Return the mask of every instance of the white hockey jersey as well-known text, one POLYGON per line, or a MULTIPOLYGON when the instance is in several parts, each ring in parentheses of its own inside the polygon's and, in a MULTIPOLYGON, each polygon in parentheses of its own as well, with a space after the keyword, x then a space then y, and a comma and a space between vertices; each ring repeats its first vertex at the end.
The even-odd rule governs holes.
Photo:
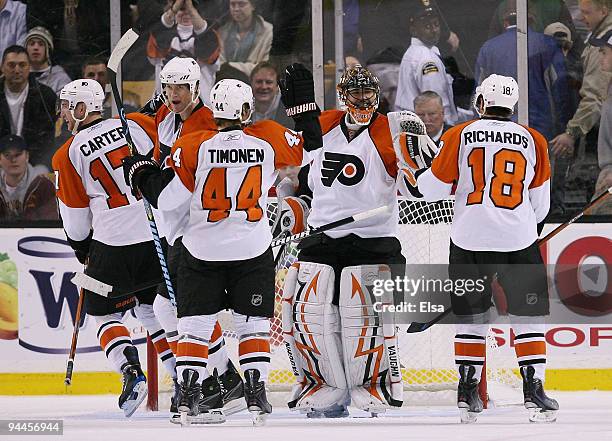
POLYGON ((426 200, 433 201, 450 196, 452 185, 456 182, 454 214, 451 230, 451 240, 460 248, 475 251, 514 251, 524 249, 537 239, 537 223, 543 221, 549 211, 550 201, 550 166, 546 140, 540 133, 533 129, 509 121, 493 119, 482 119, 464 123, 450 129, 442 136, 440 145, 441 149, 430 168, 418 177, 418 188, 426 200))
MULTIPOLYGON (((56 189, 60 213, 67 236, 76 241, 84 240, 93 228, 93 239, 111 246, 121 246, 150 241, 152 237, 142 201, 136 199, 124 181, 122 161, 129 153, 120 119, 105 119, 82 128, 53 155, 52 164, 56 177, 56 189)), ((153 129, 144 116, 140 124, 129 118, 128 123, 135 146, 141 154, 145 154, 152 150, 154 133, 148 134, 146 130, 153 129)))
POLYGON ((266 202, 268 191, 275 181, 279 169, 289 166, 300 166, 303 162, 303 139, 294 132, 273 121, 266 120, 256 123, 242 130, 204 131, 180 137, 172 147, 171 164, 176 176, 163 190, 158 199, 158 209, 166 212, 183 209, 185 202, 189 202, 189 221, 183 236, 183 244, 192 255, 200 260, 215 261, 228 261, 249 259, 261 255, 270 245, 272 237, 266 212, 266 202))
MULTIPOLYGON (((157 136, 153 156, 159 162, 161 162, 161 157, 165 158, 161 168, 169 167, 169 154, 172 146, 178 137, 199 131, 206 130, 216 130, 216 126, 211 109, 200 103, 185 121, 181 120, 180 116, 170 111, 166 105, 162 105, 155 115, 155 123, 157 130, 157 136)), ((155 217, 160 235, 160 237, 165 237, 172 246, 176 239, 182 236, 185 227, 188 221, 188 205, 182 210, 176 210, 164 213, 155 209, 155 217)))
POLYGON ((405 193, 403 185, 396 185, 396 180, 401 184, 403 180, 397 179, 398 169, 387 118, 381 114, 375 114, 374 120, 349 143, 344 122, 346 112, 331 110, 322 113, 320 119, 323 136, 323 147, 308 154, 311 159, 308 184, 313 193, 311 209, 308 219, 309 226, 316 227, 368 210, 387 205, 393 208, 390 212, 332 229, 324 234, 334 238, 346 236, 352 233, 364 238, 397 236, 398 218, 397 192, 405 193))

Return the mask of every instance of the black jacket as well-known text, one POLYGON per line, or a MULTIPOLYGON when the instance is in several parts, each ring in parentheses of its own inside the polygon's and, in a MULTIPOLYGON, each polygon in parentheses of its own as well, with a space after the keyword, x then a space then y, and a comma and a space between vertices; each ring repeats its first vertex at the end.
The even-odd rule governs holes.
MULTIPOLYGON (((30 163, 34 165, 43 164, 50 168, 51 158, 54 152, 54 137, 55 123, 57 118, 55 109, 56 103, 56 95, 53 90, 30 77, 28 94, 25 102, 22 135, 26 142, 30 153, 30 163)), ((5 81, 3 77, 0 81, 0 138, 11 133, 11 122, 10 109, 7 102, 5 92, 5 81)))

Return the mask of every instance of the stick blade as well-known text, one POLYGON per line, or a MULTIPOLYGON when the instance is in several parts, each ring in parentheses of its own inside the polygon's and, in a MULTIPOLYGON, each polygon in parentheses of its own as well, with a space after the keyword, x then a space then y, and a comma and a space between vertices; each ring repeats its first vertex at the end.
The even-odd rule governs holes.
POLYGON ((409 325, 409 326, 406 331, 408 333, 417 333, 422 332, 426 330, 430 327, 430 323, 424 323, 414 322, 409 325))
POLYGON ((120 63, 123 57, 139 37, 139 34, 132 28, 125 32, 126 33, 122 36, 113 50, 107 64, 107 68, 115 73, 117 72, 120 63))

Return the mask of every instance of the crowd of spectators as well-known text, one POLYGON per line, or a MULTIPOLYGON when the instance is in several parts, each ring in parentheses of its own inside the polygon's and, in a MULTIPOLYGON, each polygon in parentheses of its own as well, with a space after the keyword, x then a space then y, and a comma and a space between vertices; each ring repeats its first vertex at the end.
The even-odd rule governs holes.
MULTIPOLYGON (((381 112, 403 109, 414 110, 425 122, 429 135, 437 142, 446 128, 475 117, 471 102, 474 89, 491 72, 516 77, 517 27, 516 0, 475 0, 467 3, 450 0, 343 0, 345 64, 364 63, 381 79, 381 112)), ((609 139, 610 100, 606 101, 612 76, 603 59, 610 48, 600 40, 612 27, 612 0, 528 0, 528 39, 529 123, 549 140, 553 171, 553 213, 564 214, 583 205, 612 180, 612 150, 609 139), (584 194, 577 199, 576 185, 584 194)), ((211 86, 221 78, 236 78, 252 84, 255 100, 254 121, 271 118, 291 128, 293 122, 286 117, 275 81, 288 63, 299 61, 312 66, 311 2, 298 0, 131 0, 120 2, 122 32, 136 25, 145 32, 130 54, 132 62, 123 64, 123 81, 155 81, 156 74, 171 57, 184 56, 196 58, 201 70, 200 96, 207 105, 211 86)), ((56 115, 56 98, 64 84, 78 77, 96 79, 105 90, 104 117, 110 117, 112 99, 106 77, 106 64, 110 51, 110 2, 100 2, 95 9, 78 0, 0 0, 0 139, 10 138, 8 156, 0 153, 2 188, 0 220, 17 218, 14 209, 7 215, 5 185, 20 176, 25 184, 33 173, 47 173, 52 154, 70 135, 56 115), (27 156, 27 174, 8 174, 4 166, 17 157, 27 156), (20 155, 14 154, 20 142, 24 143, 20 155)), ((333 74, 344 66, 333 67, 333 0, 324 2, 326 85, 326 107, 335 106, 333 74)), ((150 98, 124 89, 126 111, 134 111, 150 98)), ((33 219, 31 212, 23 218, 33 219)))

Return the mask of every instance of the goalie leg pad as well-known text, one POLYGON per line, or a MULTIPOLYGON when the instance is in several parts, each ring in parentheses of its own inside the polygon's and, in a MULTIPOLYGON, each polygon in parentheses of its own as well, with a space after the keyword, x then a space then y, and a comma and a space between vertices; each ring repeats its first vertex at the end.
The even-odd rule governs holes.
POLYGON ((342 332, 344 364, 347 382, 354 405, 365 410, 378 413, 390 407, 398 407, 402 405, 403 395, 403 387, 394 314, 384 307, 393 304, 393 292, 384 291, 382 296, 375 296, 372 287, 375 280, 391 279, 391 271, 387 265, 363 265, 344 268, 341 274, 340 287, 340 314, 342 326, 342 332))
POLYGON ((282 313, 283 323, 283 334, 290 361, 298 383, 293 390, 289 407, 296 409, 325 409, 335 404, 343 403, 347 389, 342 362, 342 353, 340 337, 340 324, 338 310, 332 303, 334 291, 334 272, 332 266, 306 262, 296 262, 290 269, 287 275, 283 291, 282 313))

